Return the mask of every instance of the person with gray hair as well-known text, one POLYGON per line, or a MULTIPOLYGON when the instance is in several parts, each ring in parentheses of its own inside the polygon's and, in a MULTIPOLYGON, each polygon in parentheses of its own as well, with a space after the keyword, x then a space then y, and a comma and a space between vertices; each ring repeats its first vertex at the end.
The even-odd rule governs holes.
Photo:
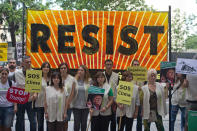
MULTIPOLYGON (((36 121, 35 112, 32 108, 32 101, 36 99, 33 94, 30 94, 30 96, 28 102, 24 104, 17 104, 16 122, 15 129, 17 131, 25 131, 25 126, 24 119, 25 111, 27 111, 28 118, 30 123, 30 131, 36 131, 37 124, 36 121)), ((25 82, 26 74, 26 70, 30 70, 31 68, 31 58, 28 56, 24 56, 22 60, 22 69, 17 70, 15 73, 16 87, 19 88, 25 89, 25 82)))
MULTIPOLYGON (((185 130, 187 131, 188 129, 188 120, 187 122, 188 118, 188 110, 190 110, 197 111, 197 74, 188 74, 186 77, 188 86, 187 86, 188 88, 186 90, 186 100, 188 104, 187 106, 186 117, 186 124, 185 128, 186 128, 185 130)), ((193 57, 193 59, 197 60, 197 55, 196 53, 193 57)))
POLYGON ((164 128, 162 118, 163 117, 167 114, 166 111, 166 106, 164 90, 161 84, 157 82, 156 81, 157 71, 154 69, 150 69, 147 74, 148 80, 147 78, 148 82, 146 85, 142 86, 142 90, 144 94, 143 97, 143 116, 142 116, 144 120, 144 130, 146 131, 150 131, 150 128, 151 122, 155 122, 158 131, 164 131, 164 128))

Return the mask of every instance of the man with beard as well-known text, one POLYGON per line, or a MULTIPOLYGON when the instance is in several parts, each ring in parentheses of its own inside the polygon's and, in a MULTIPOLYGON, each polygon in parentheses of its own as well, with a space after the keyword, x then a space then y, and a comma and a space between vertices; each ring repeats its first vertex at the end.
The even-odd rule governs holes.
POLYGON ((8 74, 9 79, 15 81, 14 77, 14 73, 16 69, 16 60, 12 58, 12 60, 11 58, 8 62, 9 76, 8 74))

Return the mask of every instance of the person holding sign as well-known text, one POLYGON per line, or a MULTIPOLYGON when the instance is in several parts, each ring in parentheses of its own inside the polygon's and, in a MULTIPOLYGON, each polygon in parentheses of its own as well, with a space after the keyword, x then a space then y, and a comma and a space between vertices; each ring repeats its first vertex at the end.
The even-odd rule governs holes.
POLYGON ((86 105, 88 94, 88 89, 90 86, 90 77, 88 68, 84 65, 81 65, 79 68, 75 77, 77 82, 76 85, 77 86, 72 86, 72 90, 70 95, 69 102, 70 104, 70 98, 73 98, 72 101, 73 106, 74 122, 74 131, 79 131, 81 128, 81 131, 86 131, 87 125, 87 121, 89 110, 87 106, 86 105), (74 97, 73 96, 74 94, 74 97))
POLYGON ((91 131, 108 131, 109 124, 112 112, 111 111, 111 106, 113 102, 113 92, 111 87, 105 82, 106 80, 104 73, 99 71, 99 72, 96 73, 95 78, 93 82, 93 85, 100 88, 105 89, 105 90, 104 94, 103 99, 100 110, 97 110, 93 108, 91 109, 92 115, 91 127, 91 131))
MULTIPOLYGON (((74 85, 75 79, 75 78, 69 74, 68 75, 69 68, 67 64, 66 63, 62 63, 60 64, 58 69, 61 75, 63 84, 65 89, 68 93, 69 96, 71 94, 72 86, 74 89, 75 83, 74 85)), ((64 120, 65 122, 64 131, 67 131, 68 129, 68 122, 70 119, 72 111, 72 102, 69 108, 68 106, 67 112, 67 116, 65 120, 64 120)))
POLYGON ((175 78, 175 82, 173 90, 172 101, 171 99, 172 103, 171 118, 171 131, 174 131, 174 126, 176 119, 177 114, 180 108, 181 112, 181 131, 184 131, 185 123, 185 114, 187 102, 186 101, 186 90, 187 84, 186 79, 186 75, 177 73, 175 78))
POLYGON ((142 90, 144 94, 143 99, 143 112, 144 126, 144 130, 146 131, 150 131, 150 126, 151 122, 155 122, 156 126, 158 131, 164 131, 163 121, 162 120, 162 115, 163 117, 167 114, 166 111, 166 106, 164 90, 161 84, 157 82, 156 81, 157 71, 154 69, 149 69, 147 75, 148 79, 148 83, 146 85, 142 86, 142 90))
MULTIPOLYGON (((119 126, 118 127, 118 131, 124 131, 124 127, 126 127, 125 131, 131 131, 132 129, 133 122, 134 118, 136 118, 138 113, 138 109, 140 102, 139 103, 138 86, 136 85, 135 84, 133 90, 132 94, 133 94, 132 96, 130 105, 122 104, 123 103, 118 103, 118 106, 116 114, 117 116, 117 122, 119 126)), ((132 82, 133 78, 133 76, 131 72, 129 71, 124 71, 122 77, 122 81, 131 82, 132 82)), ((119 89, 119 86, 118 87, 119 89)))
POLYGON ((35 106, 37 119, 38 125, 38 131, 44 131, 44 93, 47 86, 49 86, 51 75, 51 68, 49 63, 48 62, 44 62, 41 66, 42 74, 42 86, 41 91, 42 92, 33 94, 35 95, 37 99, 35 101, 35 106))
MULTIPOLYGON (((32 100, 35 100, 35 97, 32 92, 27 103, 23 104, 17 104, 16 122, 15 129, 16 127, 16 131, 23 131, 25 130, 25 126, 24 121, 25 109, 27 112, 28 117, 30 124, 30 131, 36 131, 37 124, 36 121, 35 112, 32 108, 32 100)), ((15 73, 16 86, 19 88, 25 89, 25 83, 26 75, 26 71, 31 69, 31 58, 28 56, 23 56, 22 63, 22 69, 16 70, 15 73)))
POLYGON ((67 99, 68 94, 67 92, 64 88, 62 83, 62 79, 60 73, 58 72, 53 72, 51 78, 51 85, 46 87, 45 96, 44 108, 45 112, 45 117, 47 121, 47 123, 48 131, 63 131, 64 123, 64 119, 66 118, 67 114, 67 104, 68 106, 67 99))
POLYGON ((14 82, 9 80, 8 79, 9 70, 6 68, 2 68, 0 72, 1 73, 0 90, 0 131, 11 131, 11 127, 13 124, 14 113, 18 112, 17 111, 17 104, 15 104, 11 102, 10 102, 6 99, 6 95, 8 91, 8 90, 12 85, 13 87, 14 82))

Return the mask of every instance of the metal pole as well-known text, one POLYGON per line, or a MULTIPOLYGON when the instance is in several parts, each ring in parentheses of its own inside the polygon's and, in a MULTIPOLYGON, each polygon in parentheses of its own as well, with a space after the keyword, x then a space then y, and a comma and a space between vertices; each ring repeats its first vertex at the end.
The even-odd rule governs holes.
MULTIPOLYGON (((171 61, 171 6, 169 6, 168 20, 169 24, 169 61, 171 61)), ((172 89, 171 84, 170 82, 169 91, 169 131, 171 131, 171 104, 172 106, 171 101, 172 96, 171 91, 172 89)))
POLYGON ((23 13, 22 20, 23 18, 22 29, 22 56, 24 56, 24 49, 25 45, 24 40, 24 34, 25 30, 24 32, 25 21, 24 16, 25 18, 25 3, 23 1, 23 13))

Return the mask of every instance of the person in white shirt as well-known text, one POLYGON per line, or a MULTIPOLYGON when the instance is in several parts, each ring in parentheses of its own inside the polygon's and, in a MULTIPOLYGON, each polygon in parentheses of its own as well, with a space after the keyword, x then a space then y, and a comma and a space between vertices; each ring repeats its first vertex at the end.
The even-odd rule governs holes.
POLYGON ((179 109, 181 110, 181 131, 184 131, 185 123, 185 114, 187 102, 186 101, 186 75, 182 74, 176 74, 174 87, 173 88, 172 101, 171 99, 172 104, 171 115, 171 131, 174 131, 174 126, 176 119, 177 114, 179 109))
POLYGON ((155 122, 156 126, 158 131, 164 131, 164 128, 162 118, 163 117, 167 114, 166 110, 166 106, 164 89, 160 83, 156 82, 157 71, 154 69, 150 69, 147 74, 148 80, 147 78, 148 82, 147 85, 142 86, 142 90, 144 95, 143 96, 143 112, 144 126, 144 130, 146 131, 150 131, 150 128, 151 122, 155 122))
POLYGON ((1 75, 0 86, 0 131, 11 131, 11 126, 13 125, 13 121, 14 115, 17 111, 17 104, 12 103, 7 100, 6 95, 10 86, 14 86, 14 82, 13 81, 9 81, 8 78, 9 70, 6 68, 2 68, 0 71, 1 75))
MULTIPOLYGON (((112 71, 113 65, 113 61, 111 59, 107 59, 106 61, 105 59, 105 69, 104 74, 106 79, 106 83, 110 85, 112 89, 114 95, 114 93, 118 84, 118 73, 114 73, 116 72, 112 71)), ((115 131, 116 129, 116 113, 117 105, 115 101, 116 100, 114 100, 111 106, 112 113, 110 119, 111 124, 110 125, 110 131, 115 131)))
POLYGON ((45 117, 47 121, 47 125, 48 131, 63 131, 64 125, 64 119, 66 118, 67 114, 67 98, 68 94, 64 88, 62 83, 62 79, 60 73, 58 72, 53 72, 51 76, 51 85, 46 87, 45 94, 44 107, 45 113, 45 117))
MULTIPOLYGON (((75 78, 69 74, 68 75, 69 69, 69 68, 67 64, 68 63, 61 63, 58 68, 59 71, 61 75, 63 84, 65 89, 68 93, 69 97, 70 96, 72 88, 75 88, 76 82, 75 78)), ((64 131, 67 131, 68 129, 68 121, 70 121, 72 110, 72 101, 71 103, 67 110, 67 116, 65 120, 64 120, 65 122, 64 131)))
POLYGON ((37 98, 35 101, 35 107, 37 120, 38 126, 38 131, 44 131, 44 93, 47 86, 49 86, 51 74, 51 68, 49 63, 48 62, 44 62, 41 66, 42 74, 42 84, 41 91, 39 93, 35 93, 35 97, 37 98))
MULTIPOLYGON (((189 110, 196 111, 197 111, 197 74, 187 74, 186 78, 188 87, 186 90, 186 99, 187 103, 186 116, 186 121, 185 130, 187 131, 188 129, 188 112, 189 110)), ((197 55, 196 53, 193 57, 193 59, 197 60, 197 55)))
MULTIPOLYGON (((140 104, 139 96, 138 91, 138 86, 136 85, 134 85, 133 91, 133 95, 131 99, 131 105, 127 105, 118 103, 118 107, 116 112, 117 118, 118 129, 121 129, 117 131, 124 131, 124 127, 126 128, 125 131, 131 131, 132 129, 133 122, 134 118, 137 118, 138 112, 138 108, 140 104), (122 117, 121 124, 121 125, 119 128, 120 117, 122 117)), ((133 76, 131 72, 129 71, 124 71, 122 77, 122 81, 132 82, 133 78, 133 76)), ((117 87, 118 89, 118 86, 117 87)))

